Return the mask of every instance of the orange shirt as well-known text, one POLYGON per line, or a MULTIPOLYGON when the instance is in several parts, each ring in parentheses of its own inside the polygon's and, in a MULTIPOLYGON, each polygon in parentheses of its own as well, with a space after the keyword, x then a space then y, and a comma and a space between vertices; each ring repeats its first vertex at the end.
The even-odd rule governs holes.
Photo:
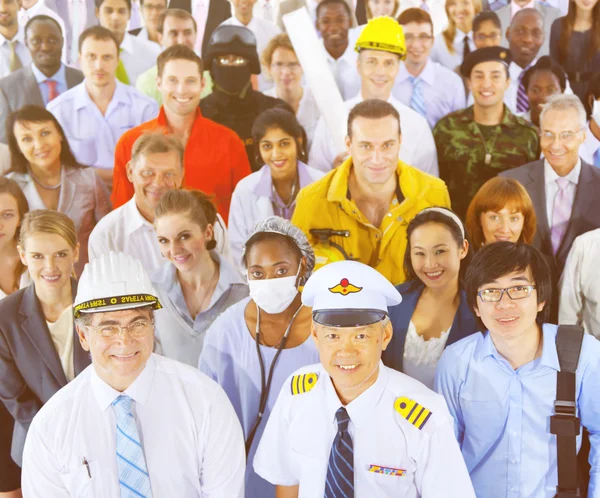
MULTIPOLYGON (((213 196, 218 210, 224 220, 228 219, 231 196, 238 181, 251 173, 250 167, 244 144, 235 132, 202 116, 199 109, 184 152, 184 187, 198 189, 213 196)), ((130 160, 133 144, 145 131, 159 129, 168 130, 164 109, 161 107, 158 117, 133 128, 122 135, 115 148, 115 161, 113 173, 113 188, 111 197, 113 210, 124 204, 133 197, 134 191, 132 183, 127 179, 126 166, 130 160)))

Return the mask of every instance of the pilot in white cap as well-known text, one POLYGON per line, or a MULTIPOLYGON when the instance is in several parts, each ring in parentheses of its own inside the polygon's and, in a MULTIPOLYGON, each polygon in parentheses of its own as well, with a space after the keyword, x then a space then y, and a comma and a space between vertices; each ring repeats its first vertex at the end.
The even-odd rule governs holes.
POLYGON ((306 306, 312 308, 314 322, 324 325, 335 327, 356 327, 368 325, 383 320, 388 314, 388 307, 398 305, 402 300, 401 295, 395 287, 382 275, 376 270, 364 264, 353 261, 341 261, 332 263, 321 268, 310 277, 302 293, 302 303, 306 306))

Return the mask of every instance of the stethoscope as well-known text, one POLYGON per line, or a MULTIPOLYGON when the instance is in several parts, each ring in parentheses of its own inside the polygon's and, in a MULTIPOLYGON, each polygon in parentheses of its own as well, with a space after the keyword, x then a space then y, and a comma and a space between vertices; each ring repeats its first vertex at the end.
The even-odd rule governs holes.
POLYGON ((260 348, 260 309, 257 304, 257 320, 255 334, 256 349, 260 367, 261 375, 261 391, 258 414, 256 420, 251 429, 246 440, 246 455, 248 455, 257 430, 262 420, 266 406, 274 372, 278 359, 287 342, 292 325, 294 320, 304 305, 301 304, 292 317, 286 330, 278 346, 267 376, 265 376, 265 366, 263 357, 260 348))

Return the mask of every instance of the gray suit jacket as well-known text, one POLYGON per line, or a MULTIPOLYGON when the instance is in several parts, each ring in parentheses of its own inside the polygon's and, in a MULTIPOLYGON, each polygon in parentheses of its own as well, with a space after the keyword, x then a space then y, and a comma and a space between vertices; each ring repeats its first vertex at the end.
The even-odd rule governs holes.
MULTIPOLYGON (((26 433, 33 418, 42 406, 60 389, 67 384, 67 379, 46 323, 42 309, 33 284, 4 298, 0 303, 0 397, 15 420, 12 450, 12 458, 20 465, 26 433)), ((89 354, 82 349, 74 327, 73 362, 75 375, 81 373, 90 363, 89 354)), ((72 294, 75 298, 78 283, 72 279, 72 294)))
MULTIPOLYGON (((7 133, 4 125, 9 114, 28 104, 45 107, 41 93, 33 72, 30 65, 17 71, 1 79, 0 80, 0 142, 7 143, 7 133)), ((65 65, 65 75, 67 87, 69 89, 77 85, 84 80, 83 72, 65 65)))
MULTIPOLYGON (((549 55, 550 33, 551 27, 555 19, 561 16, 561 11, 555 7, 543 5, 537 1, 535 3, 535 7, 542 15, 544 26, 544 41, 537 55, 538 58, 545 55, 549 55)), ((496 11, 502 25, 502 46, 508 47, 508 42, 506 38, 506 31, 511 23, 511 5, 509 4, 496 11)))
MULTIPOLYGON (((282 16, 302 8, 307 5, 306 0, 283 0, 280 4, 277 18, 276 22, 280 29, 285 32, 285 27, 282 20, 282 16)), ((355 10, 354 6, 351 0, 345 0, 349 7, 352 14, 351 19, 352 27, 356 27, 358 24, 356 19, 355 10)))
POLYGON ((544 169, 544 160, 538 160, 516 168, 502 172, 499 176, 511 177, 519 181, 526 189, 532 200, 537 219, 537 230, 533 245, 539 249, 551 259, 555 261, 559 276, 562 272, 567 256, 575 238, 582 234, 600 227, 600 178, 600 170, 583 161, 571 216, 568 227, 556 256, 553 255, 551 240, 551 230, 549 226, 547 217, 544 169))

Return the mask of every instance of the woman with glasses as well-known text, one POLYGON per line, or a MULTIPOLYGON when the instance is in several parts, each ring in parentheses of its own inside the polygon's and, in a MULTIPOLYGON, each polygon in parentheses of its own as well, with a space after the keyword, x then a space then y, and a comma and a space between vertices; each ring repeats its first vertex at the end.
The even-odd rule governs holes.
POLYGON ((257 225, 244 245, 243 263, 247 273, 250 296, 227 309, 213 324, 207 333, 199 364, 199 369, 220 384, 228 396, 240 420, 244 433, 248 458, 246 470, 246 498, 275 498, 275 487, 257 475, 252 466, 254 455, 270 413, 285 380, 298 368, 318 362, 319 358, 315 343, 310 337, 312 319, 311 310, 302 305, 299 287, 303 286, 311 274, 315 263, 314 253, 304 234, 288 221, 278 217, 270 217, 257 225))
POLYGON ((97 222, 111 210, 108 192, 105 185, 92 168, 81 166, 75 159, 63 130, 53 114, 41 107, 29 105, 22 108, 9 116, 6 126, 11 159, 11 171, 7 176, 17 182, 25 195, 31 209, 53 209, 64 213, 72 219, 76 227, 78 240, 81 245, 81 253, 76 268, 76 274, 80 275, 88 258, 87 244, 89 236, 97 222))
POLYGON ((231 251, 235 264, 241 266, 243 248, 246 241, 254 229, 255 225, 270 216, 277 215, 290 221, 294 212, 296 196, 301 189, 322 177, 325 173, 307 166, 306 138, 302 128, 292 113, 283 109, 271 109, 261 114, 254 123, 252 132, 256 150, 256 162, 263 165, 260 170, 243 179, 238 183, 232 196, 228 224, 231 251))
POLYGON ((462 280, 470 259, 469 247, 462 221, 450 210, 438 206, 421 211, 409 224, 407 230, 408 245, 404 261, 407 282, 396 287, 402 295, 402 302, 389 310, 394 333, 391 341, 381 357, 387 366, 403 372, 432 388, 437 363, 445 347, 477 331, 477 326, 462 289, 462 280))
MULTIPOLYGON (((81 347, 74 327, 72 305, 76 295, 77 284, 73 277, 75 265, 79 256, 79 244, 74 223, 64 213, 48 210, 35 210, 26 214, 21 223, 18 247, 20 259, 29 272, 32 284, 11 294, 0 301, 0 398, 16 422, 13 436, 12 459, 20 465, 26 433, 33 418, 50 397, 82 371, 90 362, 89 357, 81 347)), ((5 461, 6 455, 0 455, 0 460, 5 461)))
POLYGON ((274 87, 263 93, 268 96, 278 98, 288 103, 296 115, 298 121, 306 133, 307 139, 306 149, 309 150, 317 123, 321 113, 309 88, 302 85, 303 75, 303 70, 290 40, 287 34, 280 34, 272 38, 262 53, 262 63, 268 74, 274 83, 274 87))

